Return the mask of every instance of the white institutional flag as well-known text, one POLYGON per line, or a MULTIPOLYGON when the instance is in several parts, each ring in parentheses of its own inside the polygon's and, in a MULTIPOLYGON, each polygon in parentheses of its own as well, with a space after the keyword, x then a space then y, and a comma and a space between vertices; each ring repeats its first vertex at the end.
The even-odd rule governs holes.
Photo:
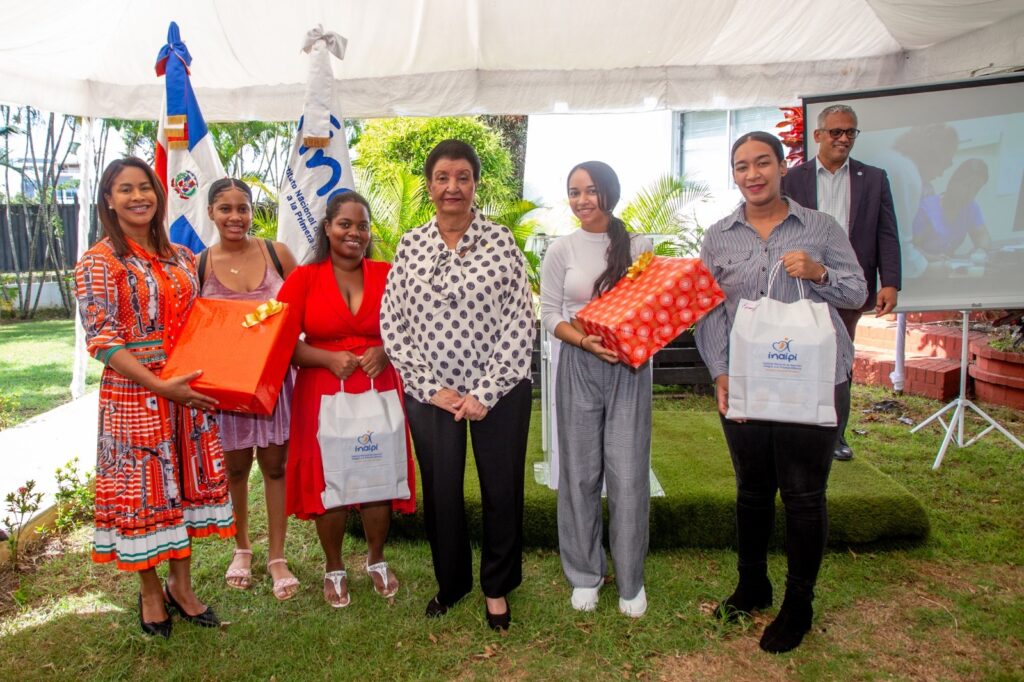
POLYGON ((327 202, 336 194, 355 189, 342 113, 332 109, 334 78, 329 55, 343 58, 347 41, 336 33, 323 31, 321 25, 307 32, 302 50, 310 54, 310 67, 303 113, 279 193, 278 240, 287 245, 300 263, 305 262, 312 250, 319 221, 323 218, 327 202))

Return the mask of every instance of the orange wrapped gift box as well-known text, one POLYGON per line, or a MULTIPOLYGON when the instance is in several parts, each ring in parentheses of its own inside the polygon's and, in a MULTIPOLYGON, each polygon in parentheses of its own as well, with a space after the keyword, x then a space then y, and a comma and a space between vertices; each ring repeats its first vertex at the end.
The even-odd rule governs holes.
POLYGON ((631 266, 628 274, 610 290, 581 309, 576 317, 586 333, 600 336, 604 346, 615 350, 621 360, 634 368, 638 367, 725 299, 724 294, 700 259, 652 256, 644 254, 631 266))
POLYGON ((272 413, 300 333, 299 321, 288 305, 272 301, 260 306, 254 302, 198 298, 193 305, 188 318, 161 374, 164 378, 188 374, 200 368, 204 373, 190 384, 193 389, 216 398, 220 410, 266 415, 272 413), (248 316, 251 326, 245 326, 248 316))

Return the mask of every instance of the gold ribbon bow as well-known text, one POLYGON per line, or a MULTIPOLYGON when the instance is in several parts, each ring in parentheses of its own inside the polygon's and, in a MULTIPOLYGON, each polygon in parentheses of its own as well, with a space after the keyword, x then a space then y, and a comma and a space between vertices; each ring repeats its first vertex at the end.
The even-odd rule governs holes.
POLYGON ((246 328, 252 327, 257 325, 268 318, 283 311, 284 307, 282 303, 273 298, 258 306, 255 312, 246 314, 242 326, 246 328))
POLYGON ((636 279, 650 264, 654 258, 654 253, 649 251, 641 254, 629 267, 625 276, 629 279, 632 280, 636 279))

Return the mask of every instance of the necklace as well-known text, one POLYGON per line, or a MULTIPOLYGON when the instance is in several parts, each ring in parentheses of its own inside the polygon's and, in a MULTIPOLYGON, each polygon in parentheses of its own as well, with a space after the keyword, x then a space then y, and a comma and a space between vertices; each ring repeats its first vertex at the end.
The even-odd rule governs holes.
MULTIPOLYGON (((247 255, 250 248, 250 242, 248 237, 246 237, 246 246, 241 253, 243 260, 247 255)), ((234 275, 240 274, 241 270, 236 268, 229 267, 229 272, 234 275)))

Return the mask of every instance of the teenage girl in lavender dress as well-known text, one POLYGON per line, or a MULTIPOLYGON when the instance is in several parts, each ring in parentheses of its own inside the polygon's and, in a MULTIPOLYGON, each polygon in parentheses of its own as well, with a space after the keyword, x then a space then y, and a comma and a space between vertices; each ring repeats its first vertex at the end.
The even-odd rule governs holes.
MULTIPOLYGON (((232 503, 237 529, 235 552, 225 577, 229 586, 247 590, 252 584, 251 570, 252 552, 248 531, 248 481, 254 454, 263 476, 267 508, 269 544, 267 568, 273 580, 273 593, 278 600, 290 599, 298 590, 299 582, 288 568, 284 553, 287 518, 285 512, 285 468, 289 435, 290 407, 293 378, 289 370, 273 413, 268 416, 223 412, 218 416, 232 503)), ((213 183, 209 191, 209 215, 216 225, 221 240, 201 254, 199 269, 203 296, 209 298, 263 302, 276 296, 285 278, 296 266, 295 258, 284 244, 252 237, 248 234, 252 224, 252 200, 250 188, 241 180, 226 178, 213 183)))

